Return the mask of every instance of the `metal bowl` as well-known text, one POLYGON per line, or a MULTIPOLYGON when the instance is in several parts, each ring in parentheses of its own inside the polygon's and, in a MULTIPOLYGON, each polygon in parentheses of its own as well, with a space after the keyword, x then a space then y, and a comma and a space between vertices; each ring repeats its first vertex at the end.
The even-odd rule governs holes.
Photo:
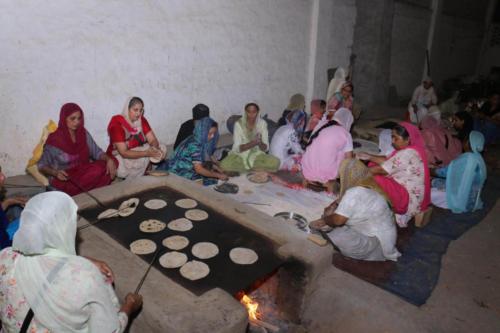
POLYGON ((310 229, 309 228, 307 219, 302 216, 299 214, 292 212, 280 212, 276 214, 275 213, 274 217, 278 217, 283 219, 286 222, 294 226, 301 231, 308 233, 310 233, 310 229))

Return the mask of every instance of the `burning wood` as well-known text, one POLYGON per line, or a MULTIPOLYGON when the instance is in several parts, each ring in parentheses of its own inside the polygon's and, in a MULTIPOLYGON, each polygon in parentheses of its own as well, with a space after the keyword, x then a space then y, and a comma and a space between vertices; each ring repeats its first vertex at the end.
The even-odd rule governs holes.
POLYGON ((243 296, 240 301, 247 309, 249 316, 249 318, 254 320, 258 320, 258 311, 257 311, 259 304, 246 295, 243 295, 243 296))
POLYGON ((244 294, 243 293, 242 299, 241 297, 240 301, 247 309, 250 323, 254 325, 262 327, 272 332, 278 332, 280 328, 276 326, 265 322, 260 320, 259 321, 260 314, 258 311, 259 304, 248 296, 244 294))

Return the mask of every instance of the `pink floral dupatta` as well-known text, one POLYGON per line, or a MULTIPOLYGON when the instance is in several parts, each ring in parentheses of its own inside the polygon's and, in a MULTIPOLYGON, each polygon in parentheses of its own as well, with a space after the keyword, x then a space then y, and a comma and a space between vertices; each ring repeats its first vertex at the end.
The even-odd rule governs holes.
MULTIPOLYGON (((418 153, 424 164, 424 197, 420 206, 421 211, 425 211, 428 207, 430 203, 430 175, 424 142, 419 130, 417 127, 407 122, 402 122, 399 124, 406 129, 410 137, 410 142, 409 146, 403 149, 414 149, 418 153)), ((407 212, 409 200, 409 195, 407 189, 402 185, 389 176, 374 175, 376 181, 384 190, 387 194, 391 202, 393 210, 397 214, 404 214, 407 212)), ((394 150, 387 158, 389 159, 399 152, 399 150, 394 150)), ((369 166, 373 166, 374 164, 370 162, 369 166)))
MULTIPOLYGON (((425 186, 424 197, 420 207, 421 207, 421 211, 425 211, 428 207, 431 202, 430 197, 431 188, 430 181, 430 172, 428 164, 427 156, 425 148, 425 143, 423 139, 419 129, 414 125, 408 122, 401 122, 400 125, 404 127, 408 132, 410 137, 410 141, 409 146, 404 149, 410 148, 416 150, 423 162, 424 166, 424 184, 425 186)), ((398 152, 394 151, 389 157, 389 158, 398 152)))

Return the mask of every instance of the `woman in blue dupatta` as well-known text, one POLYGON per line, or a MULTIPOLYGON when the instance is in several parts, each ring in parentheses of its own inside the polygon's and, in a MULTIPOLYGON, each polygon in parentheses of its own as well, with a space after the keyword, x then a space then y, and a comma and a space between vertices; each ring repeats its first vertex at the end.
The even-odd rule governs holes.
POLYGON ((487 177, 487 170, 486 165, 481 155, 485 141, 484 135, 477 131, 471 131, 465 147, 466 152, 462 154, 450 163, 448 167, 436 169, 436 175, 446 180, 437 178, 432 181, 432 191, 431 195, 433 204, 439 207, 450 209, 454 213, 464 213, 478 210, 483 208, 483 203, 480 196, 482 189, 487 177))
POLYGON ((218 125, 212 118, 206 117, 195 122, 194 133, 182 141, 174 151, 173 155, 169 160, 167 166, 168 171, 185 178, 192 180, 197 180, 202 179, 204 185, 211 185, 217 183, 217 179, 226 180, 229 178, 224 174, 214 170, 210 170, 204 166, 204 162, 210 161, 211 157, 215 150, 218 139, 218 125))

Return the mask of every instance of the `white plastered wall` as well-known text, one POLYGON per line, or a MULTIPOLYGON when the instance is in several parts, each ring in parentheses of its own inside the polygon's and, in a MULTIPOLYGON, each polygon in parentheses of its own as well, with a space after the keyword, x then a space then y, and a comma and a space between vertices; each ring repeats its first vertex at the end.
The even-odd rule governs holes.
MULTIPOLYGON (((201 102, 209 105, 213 117, 220 123, 222 132, 226 131, 224 121, 229 115, 241 112, 244 104, 250 101, 258 102, 264 112, 277 119, 291 94, 299 92, 305 94, 307 89, 312 0, 212 0, 208 1, 190 0, 107 0, 65 1, 5 0, 0 3, 0 40, 2 47, 0 66, 0 112, 1 116, 0 147, 0 164, 8 175, 22 173, 33 148, 40 136, 42 127, 51 119, 57 121, 61 105, 66 102, 76 102, 84 109, 87 128, 101 147, 105 149, 108 142, 106 127, 111 116, 120 112, 127 97, 135 94, 145 100, 146 115, 160 140, 169 143, 174 140, 179 124, 191 116, 191 106, 201 102)), ((353 18, 346 18, 346 24, 338 23, 343 18, 338 15, 333 29, 322 38, 337 39, 336 26, 342 26, 348 33, 340 41, 327 41, 328 61, 324 61, 323 49, 318 63, 318 72, 324 72, 338 60, 343 62, 349 53, 346 49, 352 42, 353 18)), ((318 90, 326 90, 326 83, 320 83, 318 90)), ((320 0, 328 4, 332 0, 320 0)))

